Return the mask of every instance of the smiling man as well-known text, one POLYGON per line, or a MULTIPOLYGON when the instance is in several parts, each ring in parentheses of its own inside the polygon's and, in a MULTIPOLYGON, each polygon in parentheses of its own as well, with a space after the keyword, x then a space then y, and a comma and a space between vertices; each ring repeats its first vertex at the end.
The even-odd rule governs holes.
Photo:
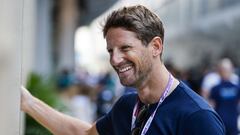
POLYGON ((183 83, 171 75, 166 68, 162 60, 164 33, 164 29, 161 20, 155 14, 145 7, 137 4, 136 6, 124 7, 111 13, 107 19, 103 29, 103 34, 107 42, 107 47, 110 57, 110 63, 117 73, 123 85, 137 88, 137 93, 125 95, 118 100, 110 112, 105 116, 96 121, 93 125, 75 119, 60 113, 54 110, 39 100, 33 97, 26 89, 22 88, 22 95, 21 106, 22 110, 34 118, 56 135, 144 135, 224 135, 225 133, 223 122, 217 114, 206 102, 183 83))

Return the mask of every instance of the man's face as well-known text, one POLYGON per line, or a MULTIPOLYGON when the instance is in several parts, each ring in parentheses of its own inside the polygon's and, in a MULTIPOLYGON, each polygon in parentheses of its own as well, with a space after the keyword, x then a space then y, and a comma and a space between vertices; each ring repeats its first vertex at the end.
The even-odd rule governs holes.
POLYGON ((110 28, 107 33, 106 37, 107 45, 107 49, 110 55, 110 62, 113 68, 114 68, 118 75, 122 84, 126 86, 130 86, 137 87, 141 86, 142 84, 146 82, 150 72, 151 72, 152 66, 152 56, 149 47, 147 47, 143 46, 142 41, 137 38, 135 33, 124 29, 122 28, 110 28))

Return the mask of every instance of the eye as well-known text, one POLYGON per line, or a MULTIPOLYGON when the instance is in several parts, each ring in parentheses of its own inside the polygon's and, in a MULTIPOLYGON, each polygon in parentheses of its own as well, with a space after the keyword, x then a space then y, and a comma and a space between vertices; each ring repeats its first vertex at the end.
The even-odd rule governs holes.
POLYGON ((107 49, 108 53, 111 55, 113 51, 112 49, 107 49))
POLYGON ((124 46, 123 47, 122 45, 121 50, 125 52, 129 51, 132 47, 127 45, 124 46))

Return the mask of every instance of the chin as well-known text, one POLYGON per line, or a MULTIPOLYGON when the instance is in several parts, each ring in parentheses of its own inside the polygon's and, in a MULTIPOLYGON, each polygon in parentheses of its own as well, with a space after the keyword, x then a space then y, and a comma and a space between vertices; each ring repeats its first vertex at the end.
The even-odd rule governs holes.
POLYGON ((120 81, 123 86, 134 87, 135 87, 135 83, 130 81, 120 80, 120 81))

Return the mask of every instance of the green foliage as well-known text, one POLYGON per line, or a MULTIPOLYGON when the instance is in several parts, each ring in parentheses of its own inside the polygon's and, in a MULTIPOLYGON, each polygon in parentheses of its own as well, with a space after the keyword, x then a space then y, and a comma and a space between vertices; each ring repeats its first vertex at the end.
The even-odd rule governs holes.
MULTIPOLYGON (((44 102, 50 106, 57 109, 58 110, 64 110, 64 107, 59 98, 56 92, 56 86, 55 79, 51 78, 44 78, 37 74, 33 73, 31 73, 28 79, 26 88, 30 91, 30 93, 44 102)), ((26 126, 25 135, 52 135, 49 131, 34 120, 34 119, 27 115, 26 118, 26 126)))

